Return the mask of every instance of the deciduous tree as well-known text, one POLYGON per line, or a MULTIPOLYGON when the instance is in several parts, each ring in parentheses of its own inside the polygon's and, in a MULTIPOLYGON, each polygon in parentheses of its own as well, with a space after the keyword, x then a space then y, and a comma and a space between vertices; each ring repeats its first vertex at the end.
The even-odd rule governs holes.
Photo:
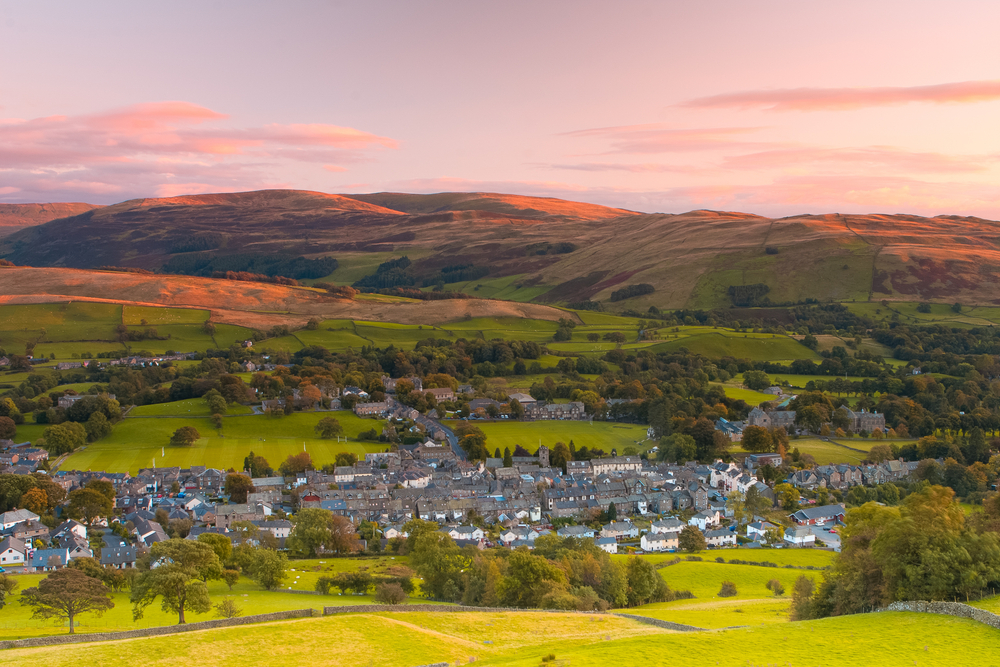
POLYGON ((343 428, 339 421, 335 417, 326 416, 319 420, 314 429, 317 434, 324 439, 328 439, 343 435, 343 428))
POLYGON ((185 612, 206 613, 212 609, 205 579, 221 576, 221 566, 217 555, 210 545, 197 541, 173 539, 153 544, 148 558, 144 563, 144 569, 137 577, 133 584, 130 598, 133 605, 133 619, 142 618, 144 611, 158 596, 162 598, 162 611, 177 613, 179 625, 185 623, 185 612))
POLYGON ((230 502, 237 504, 246 503, 249 494, 254 492, 255 488, 250 478, 245 475, 237 473, 231 473, 227 475, 225 484, 224 491, 230 498, 230 502))
POLYGON ((175 446, 191 446, 202 437, 194 426, 184 426, 177 429, 170 438, 170 445, 175 446))
POLYGON ((68 619, 70 635, 75 633, 75 618, 82 613, 91 613, 100 616, 106 611, 114 607, 110 590, 99 580, 88 576, 82 571, 73 567, 53 571, 36 586, 24 590, 20 597, 20 603, 33 609, 32 617, 46 619, 55 617, 68 619))
POLYGON ((683 528, 678 538, 678 545, 681 550, 689 552, 695 552, 705 550, 707 545, 704 535, 695 526, 689 525, 683 528))

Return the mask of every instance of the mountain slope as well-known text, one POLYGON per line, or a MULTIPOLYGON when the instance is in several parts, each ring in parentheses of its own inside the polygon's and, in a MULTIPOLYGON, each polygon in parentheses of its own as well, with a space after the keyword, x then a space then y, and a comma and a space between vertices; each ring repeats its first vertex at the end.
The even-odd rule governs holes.
POLYGON ((0 204, 0 235, 5 235, 23 228, 45 223, 57 219, 76 215, 101 207, 85 203, 71 202, 69 203, 13 204, 0 204))
POLYGON ((440 280, 442 268, 461 266, 489 269, 461 282, 446 281, 448 288, 507 299, 562 303, 593 299, 607 302, 613 291, 627 285, 649 283, 655 292, 608 305, 613 308, 684 307, 728 307, 730 286, 764 284, 773 303, 807 300, 933 300, 971 304, 1000 303, 1000 223, 976 218, 893 215, 805 215, 774 219, 740 212, 696 211, 679 214, 648 214, 554 199, 487 193, 330 195, 316 192, 271 190, 256 192, 133 200, 28 228, 0 240, 0 255, 20 265, 90 268, 109 264, 157 269, 172 258, 259 253, 339 259, 341 267, 325 280, 351 283, 389 257, 410 256, 417 283, 440 280))

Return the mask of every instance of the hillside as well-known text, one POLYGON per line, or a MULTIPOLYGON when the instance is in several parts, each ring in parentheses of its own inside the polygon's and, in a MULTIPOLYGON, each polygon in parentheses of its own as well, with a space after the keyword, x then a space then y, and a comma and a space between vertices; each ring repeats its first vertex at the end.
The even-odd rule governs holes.
POLYGON ((91 204, 73 202, 69 203, 15 204, 6 204, 0 203, 0 236, 12 233, 24 228, 42 224, 56 219, 74 216, 99 207, 91 204))
POLYGON ((20 265, 89 268, 113 264, 159 269, 165 262, 252 253, 309 258, 334 257, 341 265, 324 280, 349 284, 370 273, 384 260, 406 254, 414 262, 407 271, 417 286, 445 282, 445 288, 510 300, 561 303, 594 299, 613 309, 659 307, 729 307, 729 286, 764 284, 773 303, 812 299, 845 301, 922 300, 969 304, 1000 304, 995 288, 1000 279, 1000 223, 976 218, 893 215, 805 215, 773 219, 745 213, 700 210, 679 214, 647 214, 555 199, 486 193, 332 195, 315 192, 273 190, 256 192, 133 200, 25 229, 0 240, 0 255, 20 265), (655 292, 607 304, 613 290, 640 283, 653 285, 655 292), (479 270, 472 278, 440 273, 444 267, 469 266, 479 270))
POLYGON ((511 317, 552 320, 567 316, 564 311, 538 304, 524 304, 486 299, 431 301, 384 298, 336 299, 318 290, 269 284, 172 275, 167 279, 154 275, 58 268, 0 267, 0 304, 48 303, 79 300, 147 305, 199 307, 211 310, 214 321, 253 327, 281 324, 303 325, 309 318, 367 320, 418 324, 478 317, 511 317))

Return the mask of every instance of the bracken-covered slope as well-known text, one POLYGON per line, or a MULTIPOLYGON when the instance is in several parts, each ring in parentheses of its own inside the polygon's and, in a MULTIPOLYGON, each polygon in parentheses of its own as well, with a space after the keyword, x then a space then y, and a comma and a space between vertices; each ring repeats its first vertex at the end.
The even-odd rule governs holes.
POLYGON ((60 218, 74 216, 99 207, 92 204, 73 202, 65 203, 15 204, 6 204, 0 203, 0 235, 6 235, 27 227, 38 225, 60 218))
POLYGON ((199 252, 207 254, 268 253, 338 258, 343 266, 326 280, 350 283, 387 258, 406 254, 414 260, 409 270, 419 277, 432 276, 443 267, 461 264, 490 268, 488 276, 447 287, 501 298, 563 303, 592 299, 606 302, 614 290, 637 283, 652 284, 655 292, 616 303, 613 307, 716 307, 729 305, 729 286, 766 283, 772 302, 794 302, 808 298, 841 300, 933 300, 977 304, 1000 303, 1000 223, 976 218, 893 215, 806 215, 775 219, 739 212, 695 211, 675 215, 642 213, 556 199, 487 193, 331 195, 315 192, 272 190, 256 192, 133 200, 29 228, 0 240, 0 255, 20 265, 88 268, 115 265, 157 269, 171 258, 199 252))
POLYGON ((554 321, 567 315, 564 311, 544 305, 484 299, 426 301, 386 298, 337 299, 317 289, 187 276, 170 276, 60 268, 16 267, 0 267, 0 305, 76 301, 90 301, 200 308, 212 310, 214 321, 264 328, 268 324, 305 323, 309 318, 332 319, 348 319, 416 324, 440 323, 479 317, 514 317, 554 321))

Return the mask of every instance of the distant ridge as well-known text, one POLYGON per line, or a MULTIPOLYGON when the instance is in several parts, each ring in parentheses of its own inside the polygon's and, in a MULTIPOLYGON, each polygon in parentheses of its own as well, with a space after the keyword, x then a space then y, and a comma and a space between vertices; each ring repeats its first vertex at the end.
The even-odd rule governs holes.
POLYGON ((384 193, 342 195, 292 190, 257 191, 132 200, 101 208, 88 207, 78 214, 25 228, 0 240, 0 256, 20 265, 63 267, 131 266, 157 270, 173 258, 255 253, 312 258, 332 255, 342 267, 323 280, 350 284, 388 258, 408 255, 413 263, 407 269, 416 287, 442 281, 441 276, 475 276, 449 282, 448 289, 497 298, 563 304, 594 300, 616 309, 730 307, 728 287, 763 284, 769 302, 920 300, 1000 305, 1000 223, 978 218, 950 216, 807 214, 774 219, 741 212, 699 210, 678 214, 651 214, 557 199, 485 192, 424 194, 384 193), (631 298, 610 304, 612 291, 634 284, 652 285, 631 298))

